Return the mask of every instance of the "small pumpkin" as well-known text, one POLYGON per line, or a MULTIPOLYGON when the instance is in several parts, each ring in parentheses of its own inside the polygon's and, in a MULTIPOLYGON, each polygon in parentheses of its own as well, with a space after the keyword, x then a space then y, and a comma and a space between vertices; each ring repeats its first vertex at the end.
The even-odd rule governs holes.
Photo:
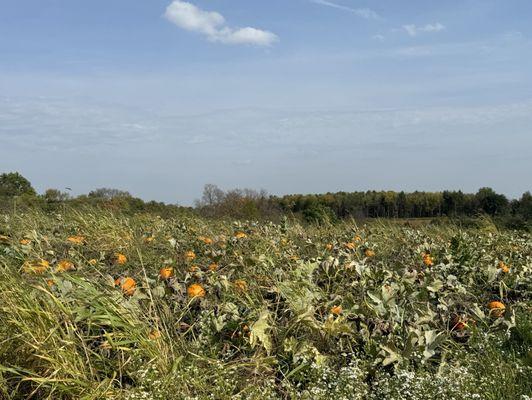
POLYGON ((510 267, 502 261, 499 261, 498 266, 499 269, 504 273, 508 273, 510 271, 510 267))
POLYGON ((348 242, 343 245, 347 248, 347 249, 352 250, 356 248, 356 247, 355 243, 351 242, 348 242))
POLYGON ((423 262, 426 266, 433 266, 434 262, 432 256, 429 254, 431 253, 424 253, 422 254, 423 262))
POLYGON ((85 242, 85 238, 83 236, 79 235, 74 235, 76 236, 71 236, 67 238, 67 242, 74 244, 80 245, 84 243, 85 242))
POLYGON ((240 291, 242 292, 246 292, 248 288, 247 282, 245 280, 239 279, 234 282, 234 284, 235 288, 240 291))
POLYGON ((492 301, 488 304, 488 308, 490 311, 490 316, 492 316, 498 318, 503 316, 505 312, 506 307, 502 302, 498 301, 492 301))
POLYGON ((75 270, 75 266, 74 265, 71 261, 67 260, 62 260, 57 264, 56 271, 56 272, 60 273, 62 272, 66 272, 70 271, 75 270))
POLYGON ((194 298, 198 297, 201 298, 205 297, 206 293, 205 289, 199 284, 191 284, 187 289, 187 293, 190 298, 194 298))
POLYGON ((120 286, 121 289, 125 295, 131 296, 135 293, 136 289, 136 282, 133 278, 129 277, 122 277, 115 280, 115 286, 120 286))
POLYGON ((213 240, 211 238, 203 236, 200 236, 198 239, 207 245, 211 245, 213 242, 213 240))
POLYGON ((149 332, 148 337, 151 340, 156 340, 160 338, 161 336, 161 332, 157 329, 153 329, 149 332))
POLYGON ((333 306, 330 310, 330 313, 334 315, 339 315, 341 314, 343 310, 341 305, 335 305, 337 306, 333 306))
POLYGON ((159 274, 160 279, 164 280, 168 280, 169 279, 173 276, 174 272, 173 268, 171 267, 164 267, 160 269, 159 274))
POLYGON ((195 259, 196 257, 196 253, 195 255, 194 251, 187 251, 185 254, 185 258, 187 261, 191 261, 195 259))
POLYGON ((364 251, 364 255, 368 258, 370 258, 375 256, 375 252, 374 251, 370 249, 367 249, 364 251))
POLYGON ((113 263, 117 265, 122 265, 126 264, 128 260, 126 256, 123 254, 119 253, 115 253, 115 254, 113 257, 113 263))

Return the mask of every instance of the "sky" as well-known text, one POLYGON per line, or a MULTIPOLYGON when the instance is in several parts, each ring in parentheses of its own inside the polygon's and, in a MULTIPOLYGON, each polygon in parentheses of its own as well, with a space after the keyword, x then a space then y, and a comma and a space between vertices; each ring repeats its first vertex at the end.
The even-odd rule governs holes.
POLYGON ((71 188, 76 195, 104 186, 127 190, 141 198, 188 205, 201 196, 203 185, 211 182, 225 189, 241 187, 264 189, 273 194, 371 190, 462 190, 471 193, 486 185, 513 198, 532 188, 532 2, 528 0, 189 0, 0 0, 0 172, 19 171, 41 192, 48 188, 71 188))

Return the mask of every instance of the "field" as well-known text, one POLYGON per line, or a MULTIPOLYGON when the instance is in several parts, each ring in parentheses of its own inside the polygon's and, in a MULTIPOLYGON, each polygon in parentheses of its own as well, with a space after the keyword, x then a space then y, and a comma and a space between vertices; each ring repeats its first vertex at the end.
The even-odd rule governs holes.
POLYGON ((174 220, 147 214, 128 216, 90 208, 83 210, 65 210, 60 214, 35 211, 0 216, 0 399, 481 399, 530 399, 532 391, 532 236, 528 233, 498 229, 485 219, 478 228, 462 228, 449 224, 409 226, 377 220, 363 225, 350 222, 308 227, 286 219, 281 224, 209 220, 188 214, 174 220))

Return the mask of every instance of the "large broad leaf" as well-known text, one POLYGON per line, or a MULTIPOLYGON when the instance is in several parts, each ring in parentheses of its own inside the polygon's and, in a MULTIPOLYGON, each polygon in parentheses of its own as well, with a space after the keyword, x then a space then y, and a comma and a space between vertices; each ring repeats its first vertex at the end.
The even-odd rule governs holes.
POLYGON ((255 347, 260 344, 264 347, 268 354, 270 354, 272 349, 272 341, 269 332, 271 330, 270 319, 270 314, 268 310, 263 310, 260 315, 258 320, 251 326, 250 338, 250 342, 253 347, 255 347))
POLYGON ((165 295, 165 290, 163 286, 161 285, 157 285, 151 289, 151 294, 152 292, 153 297, 158 298, 163 298, 165 295))
POLYGON ((424 331, 425 349, 423 353, 425 359, 428 359, 435 355, 436 350, 441 343, 444 339, 444 335, 443 332, 438 333, 434 330, 424 331))
POLYGON ((380 345, 381 350, 381 354, 385 357, 382 361, 382 365, 385 366, 398 362, 402 362, 402 357, 399 350, 392 344, 387 344, 389 345, 380 345))
POLYGON ((442 281, 438 279, 435 279, 427 288, 428 290, 435 293, 439 291, 444 285, 442 281))
POLYGON ((487 269, 486 273, 488 278, 488 282, 494 282, 497 278, 498 275, 500 271, 499 270, 496 266, 492 265, 490 265, 487 269))
POLYGON ((285 299, 288 306, 293 313, 296 321, 301 322, 313 328, 318 328, 318 324, 314 317, 315 309, 313 305, 323 297, 320 289, 312 280, 312 273, 317 267, 317 263, 300 263, 296 269, 291 272, 291 277, 278 284, 278 289, 282 297, 285 299))
POLYGON ((333 318, 332 316, 326 320, 323 325, 323 328, 326 333, 332 336, 335 336, 343 334, 351 334, 352 330, 350 326, 344 317, 333 318))
POLYGON ((478 319, 482 320, 486 318, 486 316, 483 310, 479 307, 477 303, 475 303, 469 306, 471 311, 478 319))

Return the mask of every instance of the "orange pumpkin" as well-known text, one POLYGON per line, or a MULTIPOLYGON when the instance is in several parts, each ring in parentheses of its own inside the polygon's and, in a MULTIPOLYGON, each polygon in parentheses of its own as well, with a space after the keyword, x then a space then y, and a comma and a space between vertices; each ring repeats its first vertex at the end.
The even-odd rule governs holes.
POLYGON ((498 266, 499 270, 500 268, 503 273, 508 273, 510 271, 510 267, 502 261, 499 261, 498 266))
POLYGON ((131 296, 135 293, 136 289, 136 282, 133 278, 129 277, 124 277, 126 278, 119 278, 115 280, 115 284, 116 286, 120 286, 121 289, 125 295, 131 296))
POLYGON ((157 329, 153 329, 149 332, 148 336, 150 340, 156 340, 160 338, 161 336, 161 332, 157 329))
POLYGON ((198 239, 208 245, 211 245, 213 242, 214 241, 210 238, 202 236, 201 235, 198 239))
POLYGON ((118 265, 122 265, 126 264, 128 260, 126 256, 125 255, 120 253, 116 253, 113 258, 113 263, 118 265))
POLYGON ((173 268, 169 267, 164 267, 160 269, 159 275, 160 279, 165 280, 166 280, 170 279, 173 275, 173 268))
POLYGON ((67 241, 70 243, 79 245, 84 243, 85 242, 85 238, 84 237, 80 235, 75 235, 77 236, 71 236, 67 238, 67 241))
POLYGON ((432 256, 431 257, 430 253, 423 253, 422 255, 423 259, 423 263, 427 266, 432 266, 434 263, 432 256))
POLYGON ((199 284, 191 284, 187 289, 187 293, 190 298, 194 298, 198 297, 202 298, 205 297, 206 293, 205 289, 199 284))
POLYGON ((244 292, 247 291, 248 287, 247 283, 245 280, 239 279, 234 282, 234 284, 235 288, 240 291, 244 292))
POLYGON ((341 314, 343 310, 341 305, 336 305, 338 306, 334 306, 330 309, 330 313, 335 315, 339 315, 341 314))
POLYGON ((490 316, 492 316, 498 318, 503 316, 505 312, 506 307, 505 306, 502 302, 496 301, 492 301, 488 304, 488 308, 490 311, 490 316))
POLYGON ((56 272, 65 272, 74 270, 75 268, 74 264, 70 261, 66 260, 61 260, 57 265, 56 272))
POLYGON ((348 249, 351 250, 355 249, 356 246, 355 243, 351 242, 346 242, 344 246, 348 249))
POLYGON ((187 261, 191 261, 195 259, 196 258, 196 254, 192 251, 187 251, 185 254, 185 258, 187 261))

